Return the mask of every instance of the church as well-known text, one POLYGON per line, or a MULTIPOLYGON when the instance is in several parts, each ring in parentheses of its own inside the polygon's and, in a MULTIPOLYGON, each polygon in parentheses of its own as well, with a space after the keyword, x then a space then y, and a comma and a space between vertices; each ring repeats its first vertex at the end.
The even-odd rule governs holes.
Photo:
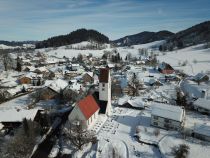
POLYGON ((99 80, 99 84, 98 91, 96 91, 92 94, 87 96, 81 100, 76 103, 75 104, 74 108, 70 114, 68 118, 70 122, 79 121, 81 121, 84 125, 87 129, 88 128, 93 125, 96 121, 98 117, 99 114, 106 115, 108 116, 111 115, 111 79, 110 70, 107 68, 102 68, 100 69, 99 80))

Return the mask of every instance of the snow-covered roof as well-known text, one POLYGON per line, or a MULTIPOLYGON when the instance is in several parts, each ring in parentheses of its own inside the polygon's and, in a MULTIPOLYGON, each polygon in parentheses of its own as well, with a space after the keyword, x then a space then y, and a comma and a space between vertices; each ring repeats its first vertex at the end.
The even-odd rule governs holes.
POLYGON ((39 71, 43 72, 48 71, 46 67, 38 67, 40 68, 36 68, 34 71, 38 70, 39 71))
POLYGON ((8 110, 0 110, 0 122, 23 122, 21 121, 25 118, 29 120, 30 118, 33 121, 39 109, 33 109, 29 110, 23 109, 10 109, 8 110))
POLYGON ((167 104, 155 103, 151 104, 153 105, 152 108, 152 115, 158 116, 161 117, 166 118, 177 121, 182 122, 184 115, 184 109, 180 107, 167 104))
POLYGON ((208 100, 203 98, 199 98, 195 101, 194 101, 193 105, 194 103, 195 106, 200 107, 205 109, 210 110, 210 100, 208 100))
POLYGON ((133 99, 135 100, 130 100, 126 101, 132 106, 135 107, 139 107, 144 108, 145 104, 141 99, 133 99))
POLYGON ((73 64, 70 66, 75 67, 79 67, 81 65, 77 64, 73 64))
POLYGON ((86 74, 87 74, 91 77, 93 77, 93 72, 85 72, 84 71, 83 76, 86 74))
POLYGON ((204 125, 196 126, 194 132, 196 133, 210 137, 210 125, 208 125, 202 124, 204 125))
POLYGON ((49 85, 47 86, 50 88, 55 91, 59 93, 61 89, 62 91, 66 86, 67 88, 68 82, 67 81, 60 79, 58 79, 56 80, 49 85))
POLYGON ((197 74, 192 78, 197 81, 198 81, 202 79, 207 76, 208 77, 205 73, 199 73, 197 74))
POLYGON ((68 85, 68 87, 66 88, 68 88, 75 91, 79 92, 82 87, 83 89, 82 84, 78 83, 77 80, 71 80, 72 84, 68 85))
POLYGON ((13 81, 9 81, 7 82, 1 83, 1 87, 15 87, 19 84, 17 82, 13 81))
POLYGON ((32 71, 33 72, 36 68, 33 66, 27 66, 25 67, 29 69, 29 71, 32 71))
POLYGON ((42 77, 43 75, 42 74, 38 74, 31 72, 30 72, 26 74, 25 77, 33 79, 31 78, 35 77, 42 77))

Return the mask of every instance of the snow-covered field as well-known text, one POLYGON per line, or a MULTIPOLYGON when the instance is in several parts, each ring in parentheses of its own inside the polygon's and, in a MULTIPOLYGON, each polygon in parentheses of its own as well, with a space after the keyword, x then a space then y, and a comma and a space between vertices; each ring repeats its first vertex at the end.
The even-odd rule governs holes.
POLYGON ((210 70, 210 49, 204 49, 204 45, 202 44, 194 46, 185 48, 180 50, 169 52, 166 53, 166 55, 160 55, 157 57, 159 61, 168 62, 166 63, 172 64, 170 65, 176 69, 178 69, 183 70, 186 74, 193 75, 195 75, 200 72, 209 72, 210 70), (186 66, 182 66, 179 64, 184 64, 182 63, 186 61, 186 66))
MULTIPOLYGON (((165 52, 163 53, 158 51, 158 46, 164 43, 166 41, 157 41, 149 43, 146 44, 134 45, 130 47, 118 47, 116 48, 123 60, 129 52, 130 54, 131 52, 132 57, 139 57, 139 53, 138 49, 142 48, 146 48, 146 49, 155 51, 155 52, 160 55, 157 57, 160 62, 166 62, 170 64, 176 69, 183 70, 186 74, 193 75, 194 75, 200 72, 209 72, 210 70, 210 49, 204 49, 204 44, 201 44, 194 46, 189 47, 182 49, 169 52, 165 52), (186 65, 182 67, 182 65, 185 61, 186 65)), ((84 54, 87 55, 91 53, 93 56, 100 57, 104 54, 104 51, 110 51, 114 49, 115 48, 111 48, 109 44, 105 45, 106 49, 96 50, 92 50, 88 49, 82 50, 75 49, 75 48, 87 46, 87 45, 91 43, 86 42, 82 42, 80 43, 71 45, 70 44, 71 48, 67 48, 70 46, 65 46, 59 47, 55 49, 51 48, 46 48, 35 50, 38 52, 44 52, 48 54, 48 55, 55 56, 62 58, 64 56, 72 58, 73 57, 77 57, 79 53, 80 54, 84 54)))
MULTIPOLYGON (((89 50, 91 49, 79 50, 75 48, 78 48, 83 47, 88 45, 89 44, 91 43, 87 42, 81 42, 81 43, 69 45, 70 46, 62 46, 55 49, 53 48, 48 48, 38 49, 35 51, 40 52, 45 52, 49 55, 56 56, 61 58, 64 56, 71 58, 76 57, 80 54, 88 55, 90 53, 94 56, 98 57, 102 57, 102 56, 104 53, 104 51, 110 51, 114 49, 110 47, 110 44, 106 44, 105 47, 106 47, 105 49, 97 50, 89 50), (71 47, 73 48, 70 48, 71 47)), ((165 41, 155 41, 157 42, 152 42, 147 44, 137 45, 136 45, 129 47, 117 47, 118 52, 120 52, 120 57, 121 55, 122 59, 125 59, 126 55, 130 52, 133 57, 138 57, 139 55, 138 49, 141 48, 147 48, 149 49, 156 48, 165 41)))

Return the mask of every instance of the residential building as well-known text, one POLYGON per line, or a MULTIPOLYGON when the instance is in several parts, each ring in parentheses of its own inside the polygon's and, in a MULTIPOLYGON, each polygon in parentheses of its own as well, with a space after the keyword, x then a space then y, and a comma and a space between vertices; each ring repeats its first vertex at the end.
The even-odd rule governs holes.
POLYGON ((177 130, 181 130, 184 125, 185 113, 185 112, 184 108, 178 106, 168 105, 170 104, 153 103, 152 106, 151 121, 151 125, 162 128, 169 130, 167 129, 177 130))

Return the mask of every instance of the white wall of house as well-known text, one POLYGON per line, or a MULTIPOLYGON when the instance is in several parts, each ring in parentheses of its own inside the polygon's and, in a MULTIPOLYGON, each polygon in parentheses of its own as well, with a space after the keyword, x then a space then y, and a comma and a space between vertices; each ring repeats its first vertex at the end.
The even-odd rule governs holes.
POLYGON ((171 129, 178 130, 182 128, 184 124, 184 121, 181 122, 165 118, 164 118, 157 116, 152 115, 151 118, 151 125, 166 129, 171 129))
POLYGON ((93 126, 96 122, 98 118, 98 116, 99 110, 97 110, 87 121, 86 123, 88 128, 92 128, 90 127, 93 126))
POLYGON ((76 120, 78 120, 84 122, 86 128, 90 128, 93 124, 94 125, 98 118, 98 116, 99 110, 97 110, 87 121, 85 117, 78 106, 75 106, 75 107, 70 114, 68 118, 70 122, 72 122, 76 120))
POLYGON ((68 117, 69 121, 72 122, 76 120, 82 121, 85 122, 87 121, 85 117, 81 111, 80 110, 78 106, 75 106, 74 108, 68 117))

